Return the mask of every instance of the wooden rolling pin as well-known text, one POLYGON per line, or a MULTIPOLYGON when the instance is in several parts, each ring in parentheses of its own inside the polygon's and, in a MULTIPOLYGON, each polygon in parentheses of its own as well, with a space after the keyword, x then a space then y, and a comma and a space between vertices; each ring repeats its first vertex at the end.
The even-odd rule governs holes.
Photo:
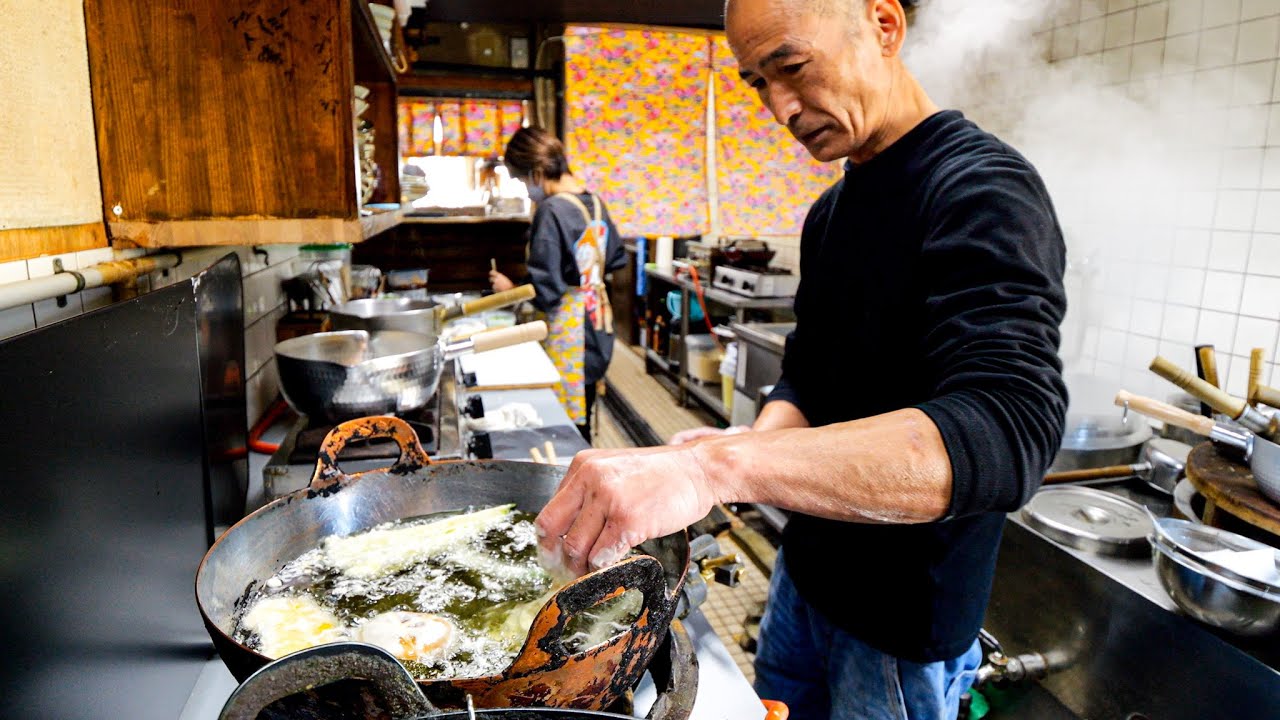
POLYGON ((1251 406, 1247 401, 1233 396, 1186 371, 1162 356, 1157 356, 1151 363, 1150 370, 1239 423, 1249 430, 1273 439, 1280 434, 1279 430, 1268 417, 1251 406))

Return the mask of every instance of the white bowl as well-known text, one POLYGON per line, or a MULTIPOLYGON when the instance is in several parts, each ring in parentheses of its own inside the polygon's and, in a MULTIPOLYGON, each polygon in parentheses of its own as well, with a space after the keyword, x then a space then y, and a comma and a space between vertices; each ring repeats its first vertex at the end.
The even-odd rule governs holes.
POLYGON ((361 85, 354 85, 354 93, 357 98, 362 100, 366 99, 370 92, 370 89, 368 87, 361 85))

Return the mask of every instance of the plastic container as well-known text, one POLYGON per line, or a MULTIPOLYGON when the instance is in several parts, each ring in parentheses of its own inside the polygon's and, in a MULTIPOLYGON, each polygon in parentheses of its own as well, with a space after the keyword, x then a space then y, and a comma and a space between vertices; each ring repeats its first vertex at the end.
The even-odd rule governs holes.
POLYGON ((351 266, 350 274, 351 278, 350 299, 374 298, 378 294, 381 284, 382 274, 380 270, 374 266, 360 265, 351 266))
MULTIPOLYGON (((674 322, 678 322, 681 315, 681 291, 677 290, 671 290, 666 297, 666 305, 669 312, 672 316, 674 322)), ((703 308, 697 297, 690 297, 690 322, 694 323, 703 322, 704 314, 703 308)))
POLYGON ((725 345, 725 349, 719 367, 721 382, 721 400, 727 414, 732 411, 738 355, 738 346, 736 342, 730 342, 725 345))
POLYGON ((305 245, 299 248, 298 263, 299 274, 317 278, 319 283, 327 289, 324 295, 339 303, 350 299, 351 285, 351 263, 352 245, 348 243, 327 245, 305 245))
POLYGON ((711 383, 720 382, 720 365, 723 354, 711 335, 704 334, 700 335, 691 335, 685 338, 687 366, 687 374, 690 378, 703 383, 711 383))

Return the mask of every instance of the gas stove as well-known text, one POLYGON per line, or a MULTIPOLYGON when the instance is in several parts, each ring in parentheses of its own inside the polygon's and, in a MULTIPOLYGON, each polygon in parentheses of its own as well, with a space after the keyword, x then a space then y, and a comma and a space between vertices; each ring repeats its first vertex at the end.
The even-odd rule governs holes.
MULTIPOLYGON (((289 429, 279 448, 270 458, 263 469, 263 484, 264 500, 268 501, 305 487, 310 483, 321 444, 335 424, 316 422, 302 415, 289 429)), ((458 383, 454 362, 442 370, 438 392, 425 407, 416 411, 398 415, 412 426, 431 459, 447 460, 467 457, 461 421, 468 408, 459 413, 458 383)), ((382 441, 369 443, 351 443, 343 452, 340 459, 343 469, 349 473, 388 467, 399 455, 398 447, 394 442, 382 441)))
POLYGON ((744 268, 725 265, 716 266, 712 283, 714 287, 748 297, 789 297, 794 295, 798 287, 800 277, 783 268, 767 267, 744 268))

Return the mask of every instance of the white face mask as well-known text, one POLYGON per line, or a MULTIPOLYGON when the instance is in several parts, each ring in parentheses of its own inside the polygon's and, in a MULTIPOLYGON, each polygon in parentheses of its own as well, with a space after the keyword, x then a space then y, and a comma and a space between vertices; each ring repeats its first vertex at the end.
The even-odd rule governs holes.
POLYGON ((548 195, 541 185, 530 183, 527 187, 528 194, 531 201, 535 203, 539 203, 545 200, 548 195))

